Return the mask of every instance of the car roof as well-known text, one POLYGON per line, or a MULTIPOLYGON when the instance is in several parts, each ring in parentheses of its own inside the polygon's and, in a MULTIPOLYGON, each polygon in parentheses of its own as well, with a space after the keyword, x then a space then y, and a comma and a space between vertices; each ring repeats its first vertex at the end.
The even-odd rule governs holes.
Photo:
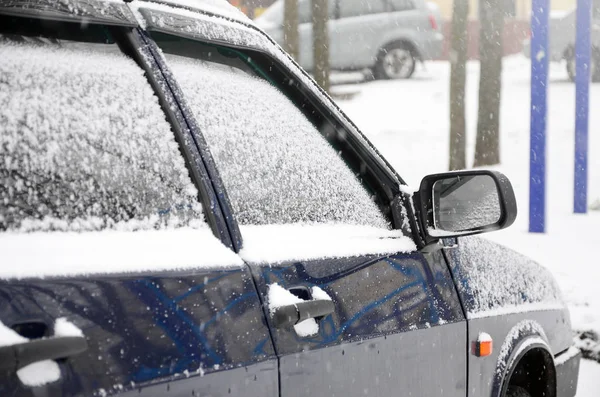
POLYGON ((182 10, 191 11, 217 17, 251 26, 256 27, 252 20, 226 0, 101 0, 31 0, 25 1, 8 0, 0 2, 0 14, 35 17, 54 20, 71 21, 86 21, 90 23, 97 23, 113 25, 134 26, 142 23, 132 14, 132 9, 156 4, 182 10))
MULTIPOLYGON (((245 24, 253 24, 253 22, 240 10, 225 0, 144 0, 147 2, 158 3, 177 7, 199 11, 205 13, 214 15, 244 23, 245 24)), ((134 2, 141 2, 137 0, 134 2)))

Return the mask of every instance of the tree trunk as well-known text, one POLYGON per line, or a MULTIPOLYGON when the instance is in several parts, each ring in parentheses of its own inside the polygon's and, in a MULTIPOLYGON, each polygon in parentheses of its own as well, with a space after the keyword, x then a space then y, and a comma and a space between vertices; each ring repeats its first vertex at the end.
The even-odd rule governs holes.
POLYGON ((500 163, 499 139, 500 117, 501 82, 503 48, 502 43, 502 36, 504 24, 504 15, 503 0, 480 0, 480 21, 481 25, 479 46, 480 60, 479 103, 476 148, 475 151, 474 166, 494 165, 500 163))
POLYGON ((284 0, 284 20, 283 24, 284 46, 284 50, 290 54, 298 62, 299 48, 299 29, 298 6, 298 0, 284 0))
POLYGON ((467 57, 468 39, 467 24, 468 20, 469 4, 468 0, 455 0, 453 6, 453 12, 451 30, 451 37, 450 60, 451 64, 450 83, 450 125, 449 170, 466 169, 466 164, 465 144, 466 127, 465 104, 466 68, 467 57))
POLYGON ((314 77, 316 81, 325 91, 329 92, 329 41, 327 25, 328 17, 328 0, 312 0, 312 15, 313 31, 314 77))

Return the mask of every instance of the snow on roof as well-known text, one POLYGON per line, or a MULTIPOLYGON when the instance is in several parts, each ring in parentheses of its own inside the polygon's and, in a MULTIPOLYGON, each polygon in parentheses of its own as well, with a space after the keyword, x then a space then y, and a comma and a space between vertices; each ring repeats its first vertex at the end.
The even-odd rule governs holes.
POLYGON ((31 16, 35 18, 42 16, 53 19, 64 20, 76 20, 80 21, 84 20, 91 23, 115 23, 119 25, 134 26, 136 22, 134 17, 123 0, 30 0, 26 1, 0 1, 0 10, 10 13, 15 13, 31 16))
POLYGON ((222 17, 245 23, 252 23, 248 17, 237 8, 225 0, 154 0, 154 2, 196 10, 222 17))

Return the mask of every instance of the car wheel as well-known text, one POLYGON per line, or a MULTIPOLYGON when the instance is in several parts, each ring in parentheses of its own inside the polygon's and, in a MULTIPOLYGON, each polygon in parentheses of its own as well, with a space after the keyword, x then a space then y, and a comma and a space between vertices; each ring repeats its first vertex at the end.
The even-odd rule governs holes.
POLYGON ((374 76, 379 79, 407 79, 411 77, 415 70, 417 59, 413 50, 406 43, 395 43, 397 44, 392 44, 382 49, 377 61, 374 72, 374 76))
MULTIPOLYGON (((600 64, 600 51, 597 49, 593 49, 592 53, 590 69, 591 82, 600 82, 600 69, 596 66, 600 64)), ((575 56, 572 52, 566 60, 566 69, 570 80, 574 82, 576 77, 576 63, 575 56)))
POLYGON ((531 396, 527 390, 519 386, 509 386, 506 395, 506 397, 531 397, 531 396))

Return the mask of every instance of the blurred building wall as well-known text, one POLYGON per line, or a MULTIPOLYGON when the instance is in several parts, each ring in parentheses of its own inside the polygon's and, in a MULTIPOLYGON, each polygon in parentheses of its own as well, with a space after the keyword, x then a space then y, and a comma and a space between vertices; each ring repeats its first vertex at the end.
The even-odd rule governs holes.
POLYGON ((258 16, 268 7, 273 4, 275 0, 227 0, 232 4, 240 9, 247 15, 252 19, 258 16))
MULTIPOLYGON (((505 0, 508 14, 517 19, 529 19, 532 0, 505 0)), ((437 4, 441 11, 442 15, 445 20, 451 20, 452 14, 453 0, 427 0, 433 3, 437 4)), ((575 7, 577 0, 550 0, 552 11, 564 11, 569 10, 575 7)), ((478 19, 478 4, 480 0, 470 0, 470 19, 478 19)))
MULTIPOLYGON (((507 55, 518 53, 522 51, 522 42, 530 36, 530 20, 531 4, 532 0, 505 0, 506 7, 506 11, 505 27, 503 37, 504 54, 507 55)), ((478 59, 478 54, 479 30, 480 24, 478 13, 478 4, 480 0, 470 0, 470 9, 468 27, 468 51, 469 59, 478 59)), ((449 46, 450 26, 452 15, 453 0, 428 0, 439 5, 443 20, 442 23, 445 40, 443 59, 447 58, 449 46)), ((550 0, 552 11, 567 11, 573 9, 576 5, 577 0, 550 0)))

